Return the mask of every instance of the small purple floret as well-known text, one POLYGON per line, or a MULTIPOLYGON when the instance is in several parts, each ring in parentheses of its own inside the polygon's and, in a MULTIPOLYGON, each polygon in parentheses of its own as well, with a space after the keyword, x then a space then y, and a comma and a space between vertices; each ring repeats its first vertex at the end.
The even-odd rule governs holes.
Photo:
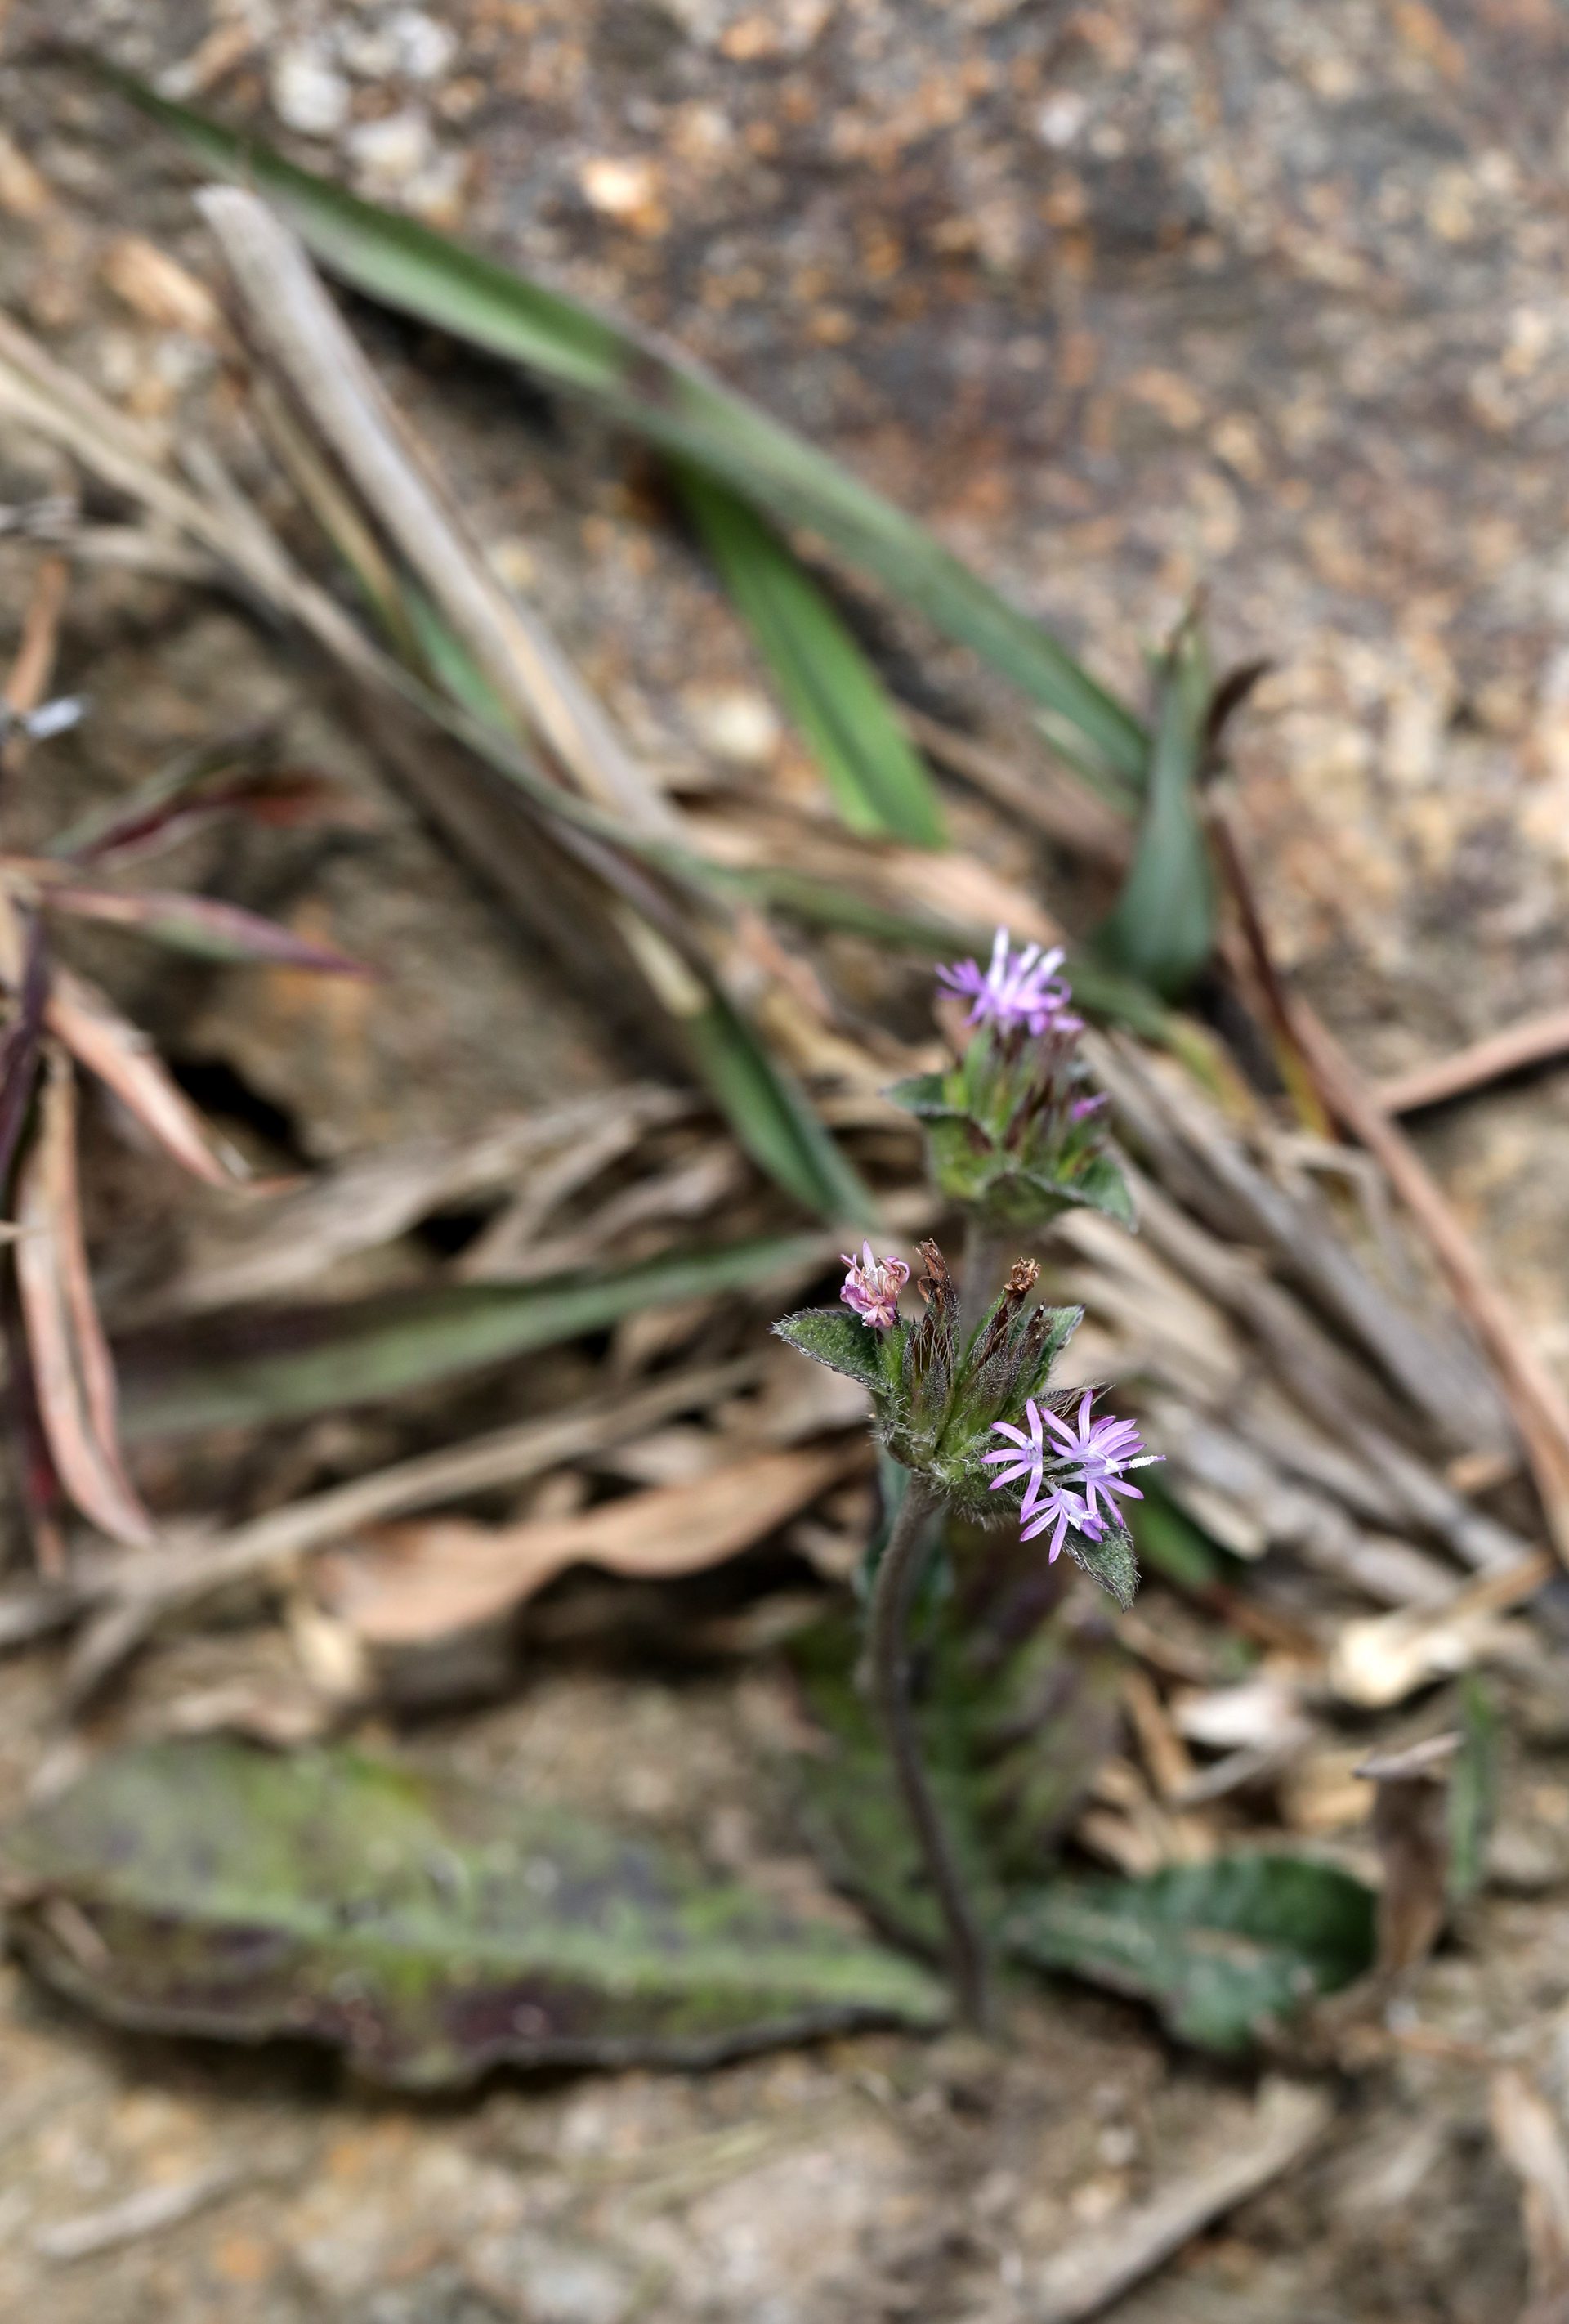
POLYGON ((1022 1026, 1034 1038, 1052 1029, 1077 1033, 1082 1021, 1066 1014, 1071 995, 1069 982, 1059 974, 1065 955, 1060 946, 1046 950, 1037 944, 1027 945, 1015 953, 1010 949, 1008 930, 997 929, 989 964, 984 971, 974 959, 938 968, 938 978, 948 989, 972 1002, 967 1022, 973 1026, 991 1023, 1001 1031, 1022 1026))
POLYGON ((898 1320, 898 1293, 909 1278, 910 1268, 897 1257, 876 1259, 867 1239, 859 1260, 848 1254, 840 1254, 849 1272, 840 1297, 867 1326, 879 1330, 889 1330, 898 1320))
POLYGON ((1143 1499, 1141 1490, 1124 1480, 1126 1471, 1163 1457, 1147 1452, 1135 1423, 1108 1416, 1091 1421, 1094 1390, 1086 1390, 1073 1427, 1030 1400, 1026 1404, 1028 1433, 1006 1422, 993 1423, 993 1433, 1010 1440, 1007 1444, 982 1456, 986 1464, 999 1466, 991 1490, 1028 1479, 1021 1510, 1023 1539, 1032 1539, 1051 1529, 1050 1562, 1056 1559, 1069 1526, 1098 1541, 1107 1523, 1121 1522, 1115 1497, 1143 1499), (1042 1432, 1049 1427, 1058 1443, 1049 1444, 1042 1432))

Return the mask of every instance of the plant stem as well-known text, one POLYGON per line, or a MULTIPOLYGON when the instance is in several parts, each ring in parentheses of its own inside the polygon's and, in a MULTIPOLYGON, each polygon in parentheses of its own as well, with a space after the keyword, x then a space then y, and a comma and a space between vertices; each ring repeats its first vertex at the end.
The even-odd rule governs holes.
POLYGON ((912 1474, 874 1585, 869 1620, 868 1656, 876 1697, 904 1800, 917 1832, 946 1928, 950 1965, 959 2014, 969 2025, 983 2026, 986 2017, 987 1983, 985 1943, 951 1850, 922 1760, 911 1702, 907 1624, 929 1545, 928 1524, 940 1499, 921 1478, 912 1474))
POLYGON ((998 1289, 1008 1231, 975 1211, 968 1220, 961 1270, 960 1297, 968 1323, 977 1323, 998 1289))

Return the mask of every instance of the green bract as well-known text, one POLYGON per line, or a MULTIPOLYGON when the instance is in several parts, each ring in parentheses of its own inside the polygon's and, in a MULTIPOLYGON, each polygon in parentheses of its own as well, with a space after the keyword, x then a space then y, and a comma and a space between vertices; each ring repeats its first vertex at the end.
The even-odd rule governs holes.
MULTIPOLYGON (((1029 1401, 1055 1409, 1063 1400, 1048 1390, 1051 1368, 1082 1317, 1082 1308, 1031 1305, 1028 1299, 1039 1271, 1032 1261, 1017 1262, 1003 1292, 976 1329, 962 1334, 958 1298, 938 1246, 929 1241, 920 1246, 926 1270, 920 1286, 927 1308, 916 1323, 901 1318, 887 1331, 872 1328, 844 1308, 804 1310, 775 1324, 775 1333, 821 1363, 861 1382, 873 1396, 875 1434, 896 1461, 925 1480, 949 1505, 982 1518, 1016 1518, 1021 1509, 1018 1487, 995 1491, 996 1475, 983 1456, 998 1449, 995 1423, 1027 1429, 1029 1401)), ((1079 1565, 1124 1606, 1131 1602, 1139 1575, 1132 1541, 1124 1528, 1106 1524, 1097 1537, 1069 1527, 1063 1543, 1079 1565)))
POLYGON ((945 1194, 999 1223, 1023 1228, 1045 1225, 1072 1205, 1094 1208, 1132 1228, 1135 1220, 1124 1173, 1106 1148, 1101 1113, 1077 1111, 1094 1093, 1087 1069, 1068 1039, 1028 1039, 1018 1028, 998 1033, 987 1026, 976 1033, 958 1064, 947 1072, 916 1076, 895 1085, 889 1094, 924 1123, 936 1184, 945 1194))
POLYGON ((1081 1318, 1082 1308, 1027 1305, 1037 1269, 1022 1261, 989 1312, 968 1335, 962 1335, 959 1302, 941 1255, 930 1241, 920 1246, 928 1268, 920 1286, 928 1305, 918 1322, 899 1321, 886 1332, 870 1328, 843 1308, 807 1310, 775 1323, 776 1333, 821 1362, 862 1382, 873 1394, 876 1434, 903 1465, 925 1476, 951 1503, 982 1514, 1003 1514, 987 1496, 992 1479, 980 1456, 996 1446, 989 1433, 997 1420, 1024 1425, 1026 1400, 1045 1397, 1050 1368, 1081 1318))

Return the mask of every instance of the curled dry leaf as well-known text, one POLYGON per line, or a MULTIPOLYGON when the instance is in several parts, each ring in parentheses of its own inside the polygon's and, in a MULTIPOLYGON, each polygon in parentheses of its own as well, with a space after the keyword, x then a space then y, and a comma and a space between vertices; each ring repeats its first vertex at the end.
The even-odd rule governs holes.
POLYGON ((667 1579, 714 1565, 761 1539, 866 1456, 861 1444, 822 1450, 789 1450, 742 1460, 689 1481, 633 1494, 573 1516, 499 1527, 454 1518, 385 1528, 323 1563, 319 1582, 330 1605, 367 1643, 390 1646, 427 1642, 504 1614, 573 1563, 590 1563, 623 1576, 667 1579))
POLYGON ((59 1477, 78 1508, 104 1531, 122 1541, 144 1545, 153 1538, 153 1526, 125 1474, 119 1449, 115 1376, 91 1291, 78 1194, 74 1084, 70 1066, 56 1054, 45 1085, 38 1134, 23 1164, 18 1188, 17 1279, 41 1419, 59 1477))
POLYGON ((1396 1976, 1420 1964, 1433 1950, 1447 1917, 1450 1861, 1447 1794, 1452 1762, 1462 1740, 1457 1733, 1435 1736, 1399 1752, 1377 1754, 1364 1761, 1356 1772, 1376 1785, 1372 1829, 1383 1874, 1378 1910, 1378 1968, 1386 1976, 1396 1976))

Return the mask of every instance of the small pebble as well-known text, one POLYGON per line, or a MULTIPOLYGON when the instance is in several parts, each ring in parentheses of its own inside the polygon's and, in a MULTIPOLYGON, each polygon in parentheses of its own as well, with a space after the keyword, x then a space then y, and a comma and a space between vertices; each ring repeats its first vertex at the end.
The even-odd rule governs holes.
POLYGON ((314 44, 301 42, 283 49, 274 61, 271 79, 273 107, 285 125, 303 135, 322 138, 335 136, 348 118, 351 97, 350 85, 314 44))

